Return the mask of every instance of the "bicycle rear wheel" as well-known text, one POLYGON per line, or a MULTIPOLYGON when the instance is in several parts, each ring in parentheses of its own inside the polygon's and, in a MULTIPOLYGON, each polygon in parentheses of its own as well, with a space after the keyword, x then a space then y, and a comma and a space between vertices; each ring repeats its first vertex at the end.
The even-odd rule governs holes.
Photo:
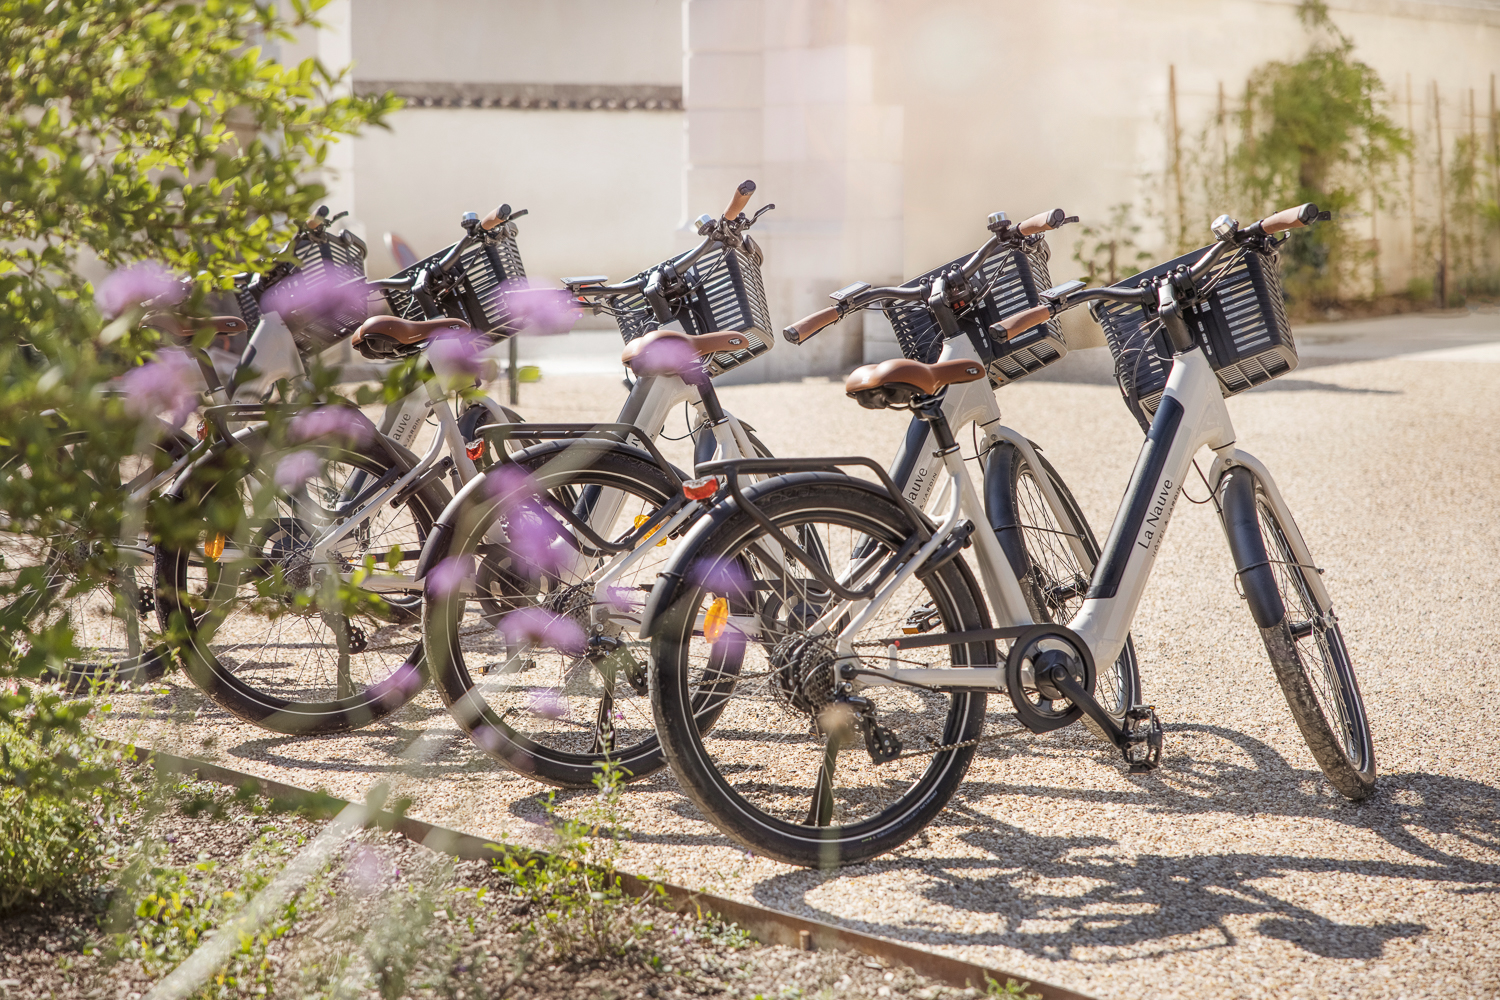
POLYGON ((563 509, 586 521, 596 535, 611 542, 624 538, 677 494, 677 484, 638 450, 600 440, 525 449, 467 493, 458 510, 444 513, 445 528, 434 537, 441 550, 429 553, 424 608, 424 636, 437 688, 455 719, 481 749, 513 770, 557 787, 589 788, 602 761, 617 763, 627 781, 646 777, 665 765, 645 693, 651 662, 649 644, 637 638, 640 605, 672 552, 670 539, 645 538, 609 594, 597 593, 591 579, 613 557, 595 550, 567 524, 563 509), (456 580, 458 571, 474 579, 472 588, 456 580), (563 534, 571 534, 585 551, 576 551, 563 534))
POLYGON ((1357 681, 1337 617, 1331 606, 1321 606, 1309 575, 1318 570, 1297 557, 1292 541, 1297 528, 1283 523, 1259 479, 1248 469, 1236 466, 1225 478, 1223 505, 1226 526, 1239 570, 1239 577, 1279 683, 1307 745, 1330 783, 1345 797, 1358 801, 1370 795, 1376 780, 1376 765, 1371 732, 1357 681))
MULTIPOLYGON (((684 542, 652 600, 667 602, 652 628, 656 666, 651 691, 663 747, 685 793, 722 831, 753 851, 791 864, 825 868, 856 863, 894 849, 920 831, 946 804, 966 772, 984 724, 985 693, 947 693, 894 684, 861 688, 856 702, 839 695, 831 644, 809 627, 835 608, 801 563, 759 524, 730 504, 710 512, 684 542), (702 725, 701 700, 706 694, 723 702, 713 726, 702 725), (728 660, 737 663, 727 682, 721 669, 728 660)), ((899 550, 912 531, 899 507, 876 487, 848 477, 801 474, 772 479, 747 494, 781 531, 804 547, 815 537, 836 575, 852 566, 874 567, 899 550)), ((884 657, 877 639, 898 636, 917 618, 922 629, 958 630, 988 627, 982 594, 963 561, 956 559, 902 586, 854 641, 863 656, 884 657)), ((934 666, 994 665, 994 642, 903 650, 902 661, 934 666)))
MULTIPOLYGON (((89 498, 65 520, 54 521, 48 512, 26 510, 24 501, 4 515, 0 539, 0 590, 5 596, 0 612, 0 657, 24 657, 30 645, 18 637, 68 620, 76 652, 44 676, 78 692, 93 684, 137 683, 158 678, 165 671, 165 651, 156 624, 151 548, 143 530, 144 495, 133 509, 128 499, 144 490, 192 445, 190 441, 164 428, 146 453, 126 455, 91 468, 74 450, 85 443, 82 435, 64 434, 58 451, 47 456, 51 474, 73 479, 79 496, 89 498), (133 537, 118 537, 105 545, 94 514, 113 510, 110 532, 133 532, 133 537)), ((18 457, 0 467, 0 475, 20 481, 32 478, 24 460, 18 457)))
POLYGON ((305 442, 294 447, 271 443, 263 431, 249 431, 194 470, 169 498, 167 518, 187 526, 168 532, 159 549, 157 569, 163 628, 191 679, 218 705, 242 719, 275 732, 298 735, 359 729, 403 706, 425 686, 427 671, 419 630, 420 596, 413 578, 421 548, 449 495, 437 478, 368 511, 330 550, 322 566, 314 553, 320 535, 342 523, 417 464, 415 456, 384 436, 358 449, 330 441, 305 442))

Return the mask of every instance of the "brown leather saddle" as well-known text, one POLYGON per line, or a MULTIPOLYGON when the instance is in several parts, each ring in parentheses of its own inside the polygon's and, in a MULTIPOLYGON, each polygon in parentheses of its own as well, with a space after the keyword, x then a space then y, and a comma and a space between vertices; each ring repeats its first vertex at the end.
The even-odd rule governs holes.
POLYGON ((689 356, 699 358, 718 352, 739 350, 749 346, 748 335, 738 332, 722 332, 694 335, 672 330, 655 330, 629 342, 622 352, 621 361, 638 376, 669 375, 683 375, 684 362, 689 356))
POLYGON ((461 320, 446 318, 418 321, 411 321, 388 315, 372 316, 362 324, 351 340, 352 344, 363 356, 373 359, 386 359, 405 356, 437 333, 446 330, 461 330, 467 327, 461 320))
POLYGON ((846 379, 845 392, 866 408, 876 409, 907 406, 917 397, 934 393, 944 386, 975 381, 985 377, 985 367, 978 361, 959 359, 928 364, 904 358, 898 358, 856 368, 846 379))
POLYGON ((234 350, 230 338, 249 332, 249 327, 245 320, 237 316, 226 315, 203 317, 185 316, 173 313, 154 313, 142 319, 142 326, 149 327, 175 338, 188 341, 205 330, 212 330, 214 337, 210 345, 225 350, 234 350))

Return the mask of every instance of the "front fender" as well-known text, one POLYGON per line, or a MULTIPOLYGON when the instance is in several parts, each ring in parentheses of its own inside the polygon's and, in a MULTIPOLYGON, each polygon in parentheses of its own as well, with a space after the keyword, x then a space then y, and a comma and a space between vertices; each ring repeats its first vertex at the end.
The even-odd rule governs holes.
POLYGON ((1239 582, 1257 626, 1263 629, 1279 625, 1285 619, 1286 611, 1263 538, 1255 497, 1255 474, 1247 468, 1235 466, 1227 473, 1222 490, 1223 525, 1235 564, 1239 582))

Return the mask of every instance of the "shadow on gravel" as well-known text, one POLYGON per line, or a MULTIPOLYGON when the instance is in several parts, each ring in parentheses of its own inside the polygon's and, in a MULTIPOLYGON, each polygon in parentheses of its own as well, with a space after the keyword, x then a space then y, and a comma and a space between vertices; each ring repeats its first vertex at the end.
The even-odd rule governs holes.
MULTIPOLYGON (((1343 911, 1339 896, 1350 885, 1319 886, 1320 875, 1342 874, 1434 884, 1440 892, 1500 893, 1500 788, 1464 779, 1417 772, 1383 774, 1371 799, 1353 804, 1332 793, 1318 772, 1294 768, 1266 743, 1224 727, 1184 725, 1167 728, 1173 750, 1159 772, 1133 778, 1134 791, 1099 791, 985 781, 968 782, 932 827, 960 828, 959 838, 973 850, 960 857, 886 857, 839 872, 790 871, 760 883, 753 893, 761 903, 787 909, 788 898, 802 897, 794 912, 899 940, 931 941, 936 930, 945 945, 1006 946, 1044 958, 1091 962, 1236 945, 1228 919, 1261 916, 1255 933, 1294 944, 1324 958, 1361 959, 1379 958, 1391 939, 1417 937, 1430 929, 1414 922, 1341 923, 1295 901, 1315 898, 1343 911), (1411 857, 1410 862, 1377 860, 1309 855, 1282 841, 1271 841, 1264 852, 1187 855, 1171 853, 1173 818, 1209 814, 1243 817, 1316 817, 1372 832, 1411 857), (852 919, 821 910, 808 897, 841 877, 879 882, 882 873, 917 871, 929 880, 921 894, 934 905, 987 916, 990 929, 976 933, 946 932, 920 918, 906 924, 852 919), (1118 806, 1143 810, 1142 831, 1165 848, 1161 853, 1127 852, 1113 838, 1096 834, 1042 837, 975 808, 970 802, 1019 795, 1088 809, 1111 808, 1111 826, 1119 823, 1118 806)), ((1348 902, 1349 911, 1368 909, 1368 895, 1348 902)), ((1058 749, 1039 743, 1036 753, 1058 749)))
POLYGON ((1280 391, 1306 391, 1310 390, 1350 394, 1403 395, 1402 390, 1397 390, 1351 387, 1308 379, 1287 379, 1283 378, 1264 383, 1248 391, 1255 392, 1280 391))

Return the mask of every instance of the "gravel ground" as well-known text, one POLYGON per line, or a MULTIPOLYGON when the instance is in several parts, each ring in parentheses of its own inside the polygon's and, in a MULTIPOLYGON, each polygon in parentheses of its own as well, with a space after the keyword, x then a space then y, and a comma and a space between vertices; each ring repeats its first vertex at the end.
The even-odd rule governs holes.
MULTIPOLYGON (((1270 466, 1327 576, 1365 693, 1382 774, 1373 799, 1351 805, 1327 787, 1297 731, 1233 581, 1228 553, 1210 509, 1181 503, 1135 625, 1145 689, 1168 729, 1164 767, 1149 776, 1128 776, 1112 752, 1078 726, 1044 737, 1010 737, 983 745, 960 795, 922 837, 883 859, 830 874, 798 870, 747 855, 704 822, 664 773, 629 788, 626 868, 923 946, 1098 996, 1500 997, 1500 757, 1488 720, 1500 713, 1500 642, 1494 629, 1500 504, 1500 350, 1492 345, 1450 354, 1310 366, 1230 402, 1242 444, 1270 466)), ((488 836, 545 842, 538 786, 496 767, 456 734, 431 692, 384 723, 345 737, 305 739, 269 735, 235 722, 177 683, 156 699, 117 699, 116 733, 308 787, 357 798, 373 779, 393 779, 421 818, 488 836)), ((1005 421, 1042 444, 1102 536, 1123 489, 1142 436, 1111 385, 1027 383, 1000 391, 1005 421)), ((780 454, 892 454, 905 423, 900 414, 864 412, 827 381, 730 387, 721 395, 780 454)), ((611 418, 624 390, 613 379, 575 377, 525 387, 521 410, 536 419, 611 418)), ((1006 697, 991 697, 991 731, 1014 727, 1006 697)))

